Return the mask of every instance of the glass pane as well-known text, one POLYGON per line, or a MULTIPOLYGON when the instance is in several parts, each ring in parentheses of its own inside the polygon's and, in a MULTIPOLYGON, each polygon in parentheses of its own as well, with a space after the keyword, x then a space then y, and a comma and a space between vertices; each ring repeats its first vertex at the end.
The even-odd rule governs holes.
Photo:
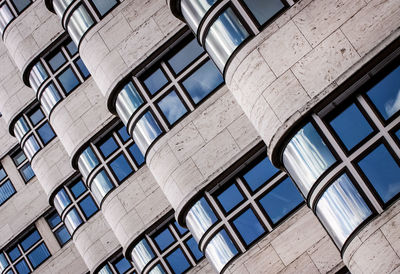
POLYGON ((17 166, 18 166, 27 159, 26 158, 26 157, 24 153, 20 150, 18 153, 13 156, 12 156, 14 164, 17 166))
POLYGON ((316 181, 329 167, 335 163, 335 159, 329 149, 311 123, 308 123, 294 136, 286 147, 283 154, 283 162, 285 167, 305 197, 306 197, 312 186, 316 181))
POLYGON ((96 274, 112 274, 115 272, 113 272, 108 264, 104 265, 96 274))
POLYGON ((79 80, 78 79, 75 74, 70 67, 69 68, 59 75, 57 78, 64 90, 67 94, 71 92, 74 88, 80 84, 79 80))
MULTIPOLYGON (((73 41, 70 41, 66 46, 67 50, 71 56, 73 56, 78 52, 78 48, 77 47, 73 41)), ((68 2, 72 2, 74 0, 68 0, 68 2)), ((63 0, 61 1, 65 1, 67 0, 63 0)))
POLYGON ((35 110, 30 114, 29 113, 29 118, 32 123, 34 126, 38 124, 41 120, 43 120, 45 116, 44 115, 40 108, 38 108, 35 110))
POLYGON ((217 0, 182 0, 181 3, 181 7, 182 13, 186 21, 193 31, 196 33, 201 20, 203 17, 213 4, 217 2, 217 0))
POLYGON ((25 8, 31 4, 31 0, 12 0, 12 1, 14 4, 16 8, 18 13, 22 12, 25 8))
POLYGON ((154 258, 154 254, 149 245, 146 239, 143 239, 134 247, 131 254, 132 254, 132 259, 137 267, 138 267, 137 271, 141 272, 146 265, 154 258))
POLYGON ((72 209, 72 210, 67 213, 64 220, 64 224, 65 224, 70 234, 74 234, 73 233, 82 223, 83 222, 82 219, 75 208, 72 209))
POLYGON ((145 160, 143 155, 136 144, 134 144, 129 147, 129 152, 130 152, 132 156, 135 160, 138 165, 142 165, 143 164, 145 160))
POLYGON ((212 239, 206 247, 205 252, 206 256, 219 273, 223 268, 238 252, 235 246, 230 238, 224 229, 223 229, 212 239))
POLYGON ((400 192, 400 168, 397 162, 393 158, 389 152, 383 144, 381 144, 374 150, 364 158, 358 162, 358 164, 381 198, 386 203, 400 192))
POLYGON ((7 175, 4 169, 5 168, 0 167, 0 181, 4 179, 7 175))
POLYGON ((199 242, 204 233, 218 220, 211 208, 207 202, 204 197, 194 204, 194 205, 189 211, 186 217, 186 222, 188 227, 192 233, 195 239, 199 242))
POLYGON ((50 227, 50 228, 54 228, 59 224, 61 223, 61 219, 59 215, 55 212, 54 213, 47 217, 47 221, 50 227))
POLYGON ((390 73, 383 79, 366 93, 385 120, 389 119, 393 115, 400 109, 400 65, 390 73))
POLYGON ((117 131, 118 133, 118 135, 122 140, 124 142, 128 141, 130 138, 130 136, 125 126, 123 126, 117 131))
POLYGON ((220 71, 223 71, 226 63, 229 58, 234 51, 249 35, 249 34, 232 9, 228 8, 219 16, 211 26, 207 34, 205 42, 205 47, 211 58, 218 67, 220 71))
POLYGON ((121 182, 131 174, 132 174, 133 170, 126 158, 123 154, 121 154, 114 160, 110 163, 110 166, 114 173, 117 177, 118 181, 121 182))
POLYGON ((79 202, 79 205, 82 210, 84 214, 87 219, 91 217, 92 215, 98 211, 98 208, 93 199, 89 194, 88 196, 79 202))
POLYGON ((117 271, 117 273, 122 274, 126 272, 131 269, 132 269, 132 266, 130 262, 124 257, 123 257, 118 261, 114 264, 114 265, 117 271))
POLYGON ((23 145, 23 149, 29 160, 32 160, 33 156, 41 149, 37 140, 34 135, 32 135, 28 137, 26 141, 23 145))
POLYGON ((29 162, 25 164, 20 168, 20 170, 21 174, 25 182, 27 182, 36 175, 34 173, 29 162))
POLYGON ((103 16, 116 5, 119 3, 115 0, 92 0, 93 3, 96 8, 100 14, 102 16, 103 16))
POLYGON ((173 243, 175 242, 175 239, 168 228, 166 228, 158 234, 154 236, 154 240, 161 251, 163 251, 173 243))
POLYGON ((169 264, 173 271, 173 273, 179 274, 182 273, 191 267, 191 266, 187 259, 180 248, 178 248, 169 255, 166 258, 169 264))
POLYGON ((82 58, 78 58, 76 62, 77 66, 78 66, 80 71, 82 74, 84 79, 88 78, 90 75, 90 74, 87 68, 81 59, 82 58))
POLYGON ((52 83, 46 87, 43 91, 40 100, 41 104, 45 113, 49 116, 51 111, 56 104, 61 100, 61 96, 60 94, 53 84, 52 83))
POLYGON ((23 251, 26 251, 31 247, 37 242, 41 239, 41 238, 37 230, 35 230, 27 237, 21 242, 21 244, 23 251))
POLYGON ((233 184, 230 186, 220 194, 216 197, 221 204, 226 213, 230 211, 237 205, 245 199, 235 184, 233 184))
POLYGON ((164 274, 166 273, 162 266, 159 264, 156 265, 156 266, 151 269, 148 273, 151 274, 164 274))
POLYGON ((216 67, 214 63, 210 60, 202 65, 196 70, 186 79, 182 83, 185 88, 191 97, 195 104, 199 103, 200 101, 214 90, 221 84, 224 82, 223 78, 221 74, 216 67))
POLYGON ((67 22, 67 30, 75 44, 78 45, 80 40, 82 37, 86 32, 94 23, 94 22, 91 16, 87 10, 83 5, 80 5, 72 14, 69 20, 69 22, 67 22))
POLYGON ((346 174, 344 174, 339 178, 327 189, 318 202, 316 208, 316 213, 319 218, 331 236, 338 247, 341 248, 350 234, 372 213, 346 174))
POLYGON ((55 137, 55 134, 51 128, 49 123, 47 122, 41 126, 37 131, 44 145, 45 145, 55 137))
POLYGON ((196 260, 200 260, 204 255, 203 254, 200 250, 198 246, 198 244, 192 236, 191 238, 186 241, 186 244, 189 248, 196 260))
POLYGON ((143 104, 143 100, 133 84, 133 83, 129 82, 121 91, 118 95, 117 97, 116 104, 116 110, 119 116, 124 124, 127 125, 129 119, 136 110, 143 104))
POLYGON ((50 66, 53 71, 57 71, 66 61, 66 60, 62 52, 60 50, 59 52, 49 59, 48 62, 50 66))
POLYGON ((92 147, 89 147, 83 151, 78 160, 78 166, 81 173, 84 178, 88 178, 87 177, 92 170, 99 164, 99 162, 92 149, 90 148, 92 147))
POLYGON ((40 245, 35 248, 28 254, 28 258, 34 268, 35 268, 41 264, 44 261, 51 256, 50 253, 44 243, 41 243, 40 245))
POLYGON ((269 1, 261 0, 243 0, 260 25, 262 25, 265 23, 276 14, 281 10, 285 7, 284 6, 281 0, 267 0, 269 1))
POLYGON ((10 197, 15 193, 16 193, 15 189, 12 184, 10 180, 6 180, 0 187, 0 205, 1 205, 10 197))
POLYGON ((178 74, 187 66, 192 62, 200 55, 204 52, 203 48, 199 45, 196 39, 193 39, 173 56, 168 61, 169 64, 175 73, 178 74))
POLYGON ((354 103, 350 106, 331 121, 330 124, 334 130, 348 150, 350 150, 369 135, 373 130, 356 105, 354 103))
POLYGON ((265 233, 265 230, 255 215, 252 209, 249 208, 243 213, 240 216, 233 220, 233 223, 236 228, 247 245, 249 245, 257 239, 264 233, 265 233))
POLYGON ((101 204, 102 199, 103 199, 108 192, 114 188, 114 186, 107 175, 103 169, 93 180, 91 187, 91 189, 92 193, 98 204, 101 204))
POLYGON ((79 180, 79 181, 75 183, 71 186, 70 185, 70 189, 75 199, 81 196, 87 189, 85 185, 83 184, 82 180, 79 180))
POLYGON ((26 274, 31 273, 31 272, 25 260, 22 260, 16 264, 15 267, 18 273, 19 274, 26 274))
POLYGON ((14 129, 14 133, 18 140, 19 141, 21 141, 22 137, 24 137, 27 132, 29 132, 30 128, 27 123, 23 116, 15 123, 14 129))
POLYGON ((40 62, 39 62, 33 66, 29 76, 29 82, 32 88, 36 91, 37 91, 39 87, 48 77, 46 70, 45 70, 40 62))
POLYGON ((21 254, 21 253, 17 246, 15 246, 15 247, 11 249, 11 250, 7 252, 9 257, 12 262, 13 262, 22 255, 21 254))
POLYGON ((71 239, 71 235, 70 234, 66 228, 65 226, 61 226, 58 230, 55 231, 55 235, 58 241, 61 246, 63 245, 71 239))
POLYGON ((178 231, 179 235, 181 235, 181 236, 185 234, 188 230, 185 228, 181 226, 176 222, 178 221, 174 221, 174 226, 178 231))
POLYGON ((100 150, 102 153, 104 157, 108 157, 111 154, 116 150, 118 149, 118 146, 113 137, 109 137, 103 142, 99 145, 100 150))
POLYGON ((141 152, 144 154, 152 143, 162 132, 162 131, 157 122, 152 115, 148 110, 136 124, 134 129, 132 133, 132 137, 133 137, 141 152))
POLYGON ((267 157, 262 160, 254 165, 250 170, 243 175, 243 177, 248 185, 252 191, 256 190, 270 179, 279 172, 279 170, 273 166, 269 159, 267 157))
POLYGON ((168 83, 168 81, 162 70, 159 68, 149 76, 143 81, 149 92, 153 95, 159 90, 166 84, 168 83))
POLYGON ((59 214, 61 215, 65 208, 70 204, 71 204, 71 201, 64 189, 62 189, 55 195, 54 200, 54 204, 59 214))
POLYGON ((14 16, 11 11, 7 4, 2 4, 4 5, 0 5, 0 34, 4 34, 3 33, 7 25, 11 22, 14 17, 14 16))
POLYGON ((158 105, 168 121, 170 125, 174 124, 178 119, 184 115, 187 111, 186 107, 184 105, 181 100, 178 96, 175 91, 172 91, 166 96, 158 102, 158 105))
POLYGON ((263 197, 259 201, 262 206, 263 207, 273 223, 275 224, 283 218, 304 201, 302 196, 294 185, 290 178, 286 178, 285 180, 281 182, 270 191, 263 197))
POLYGON ((8 267, 9 265, 9 264, 4 254, 4 253, 1 252, 0 255, 0 271, 1 271, 0 273, 2 273, 4 269, 8 267))

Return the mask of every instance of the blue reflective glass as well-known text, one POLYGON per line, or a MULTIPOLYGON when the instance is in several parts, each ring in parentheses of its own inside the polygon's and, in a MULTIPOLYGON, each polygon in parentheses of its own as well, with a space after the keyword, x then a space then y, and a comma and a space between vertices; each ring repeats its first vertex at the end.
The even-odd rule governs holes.
POLYGON ((25 155, 22 151, 21 149, 18 153, 12 156, 13 160, 13 161, 15 164, 15 165, 19 166, 22 162, 26 160, 26 156, 25 155))
POLYGON ((81 59, 82 58, 78 58, 76 62, 77 66, 78 66, 80 71, 85 79, 90 76, 90 74, 87 68, 81 59))
POLYGON ((55 235, 57 239, 61 246, 63 245, 71 239, 71 235, 70 234, 64 225, 55 231, 55 235))
POLYGON ((153 95, 159 90, 166 84, 168 83, 168 81, 162 70, 159 68, 149 76, 143 81, 145 85, 151 94, 153 95))
POLYGON ((290 178, 286 178, 285 180, 281 182, 270 191, 263 197, 259 201, 262 206, 265 210, 273 223, 275 224, 283 218, 295 208, 304 201, 302 196, 294 185, 290 178))
POLYGON ((235 184, 233 184, 230 186, 220 194, 216 197, 221 204, 225 212, 229 212, 231 210, 237 205, 245 199, 235 184))
POLYGON ((249 245, 261 236, 265 231, 265 230, 255 215, 252 209, 249 208, 243 213, 235 219, 234 218, 233 223, 236 228, 247 245, 249 245))
POLYGON ((143 155, 142 153, 136 144, 134 144, 129 147, 129 150, 131 154, 134 158, 137 164, 139 165, 143 164, 145 160, 143 155))
POLYGON ((0 187, 0 205, 1 205, 10 197, 15 193, 16 193, 15 189, 12 184, 10 180, 6 180, 0 187))
POLYGON ((198 246, 198 244, 192 236, 191 238, 186 241, 186 244, 189 248, 191 252, 195 258, 196 260, 200 260, 204 255, 203 254, 200 250, 198 246))
POLYGON ((388 119, 397 112, 400 108, 400 65, 390 73, 383 79, 366 93, 383 117, 384 119, 388 119))
POLYGON ((90 218, 92 215, 98 211, 98 208, 93 199, 90 195, 89 195, 79 202, 79 205, 83 212, 86 218, 90 218))
POLYGON ((98 174, 93 180, 92 184, 91 185, 91 189, 92 193, 98 204, 101 204, 102 200, 114 187, 114 185, 110 180, 108 176, 104 170, 103 170, 98 173, 98 174))
POLYGON ((199 201, 195 203, 189 211, 186 217, 186 221, 187 225, 195 239, 199 241, 206 231, 218 220, 208 203, 203 196, 199 201))
POLYGON ((192 62, 201 54, 204 52, 203 48, 199 45, 196 39, 193 39, 173 56, 169 59, 168 58, 168 62, 171 67, 176 74, 180 72, 187 66, 192 62))
POLYGON ((30 0, 12 0, 12 1, 14 4, 18 12, 19 13, 20 13, 28 6, 33 2, 30 0))
POLYGON ((75 55, 78 51, 78 49, 76 45, 73 41, 70 41, 66 46, 66 47, 68 51, 71 56, 75 55))
POLYGON ((393 158, 389 152, 383 144, 381 144, 374 150, 359 162, 358 164, 380 196, 385 203, 387 202, 400 192, 400 168, 397 162, 393 158))
POLYGON ((59 213, 63 212, 66 207, 72 202, 64 189, 61 189, 56 195, 54 199, 54 204, 59 213))
POLYGON ((330 124, 334 130, 348 150, 352 149, 355 146, 373 132, 373 129, 355 104, 353 104, 346 109, 331 121, 330 124))
POLYGON ((27 163, 20 168, 20 170, 25 182, 26 182, 28 181, 36 175, 34 173, 29 162, 27 163))
POLYGON ((104 157, 108 157, 110 155, 117 149, 118 149, 118 146, 113 137, 109 137, 109 138, 99 145, 99 147, 104 157))
POLYGON ((23 251, 26 251, 31 247, 37 242, 41 239, 41 238, 37 230, 34 230, 31 234, 22 241, 21 244, 23 251))
POLYGON ((224 228, 219 233, 214 236, 208 244, 205 249, 206 256, 211 262, 217 271, 220 272, 225 266, 238 252, 238 251, 231 239, 228 235, 224 228))
POLYGON ((180 248, 178 248, 169 255, 166 258, 169 264, 173 271, 173 273, 179 274, 184 272, 185 271, 190 268, 191 265, 190 264, 180 248))
POLYGON ((14 261, 21 256, 21 252, 19 250, 17 246, 14 247, 14 248, 9 251, 8 250, 8 255, 12 262, 14 261))
POLYGON ((52 214, 48 217, 47 216, 47 221, 51 229, 52 228, 53 228, 57 226, 61 221, 61 219, 59 215, 55 212, 52 214))
POLYGON ((121 274, 125 273, 129 270, 132 269, 132 266, 130 262, 124 257, 123 257, 118 261, 114 264, 114 265, 118 273, 121 274))
POLYGON ((260 25, 262 25, 265 23, 281 10, 285 7, 281 0, 270 0, 266 1, 260 0, 243 0, 260 25))
POLYGON ((130 138, 130 136, 128 132, 127 133, 127 128, 124 126, 122 126, 118 131, 117 130, 118 134, 123 141, 125 142, 129 140, 130 138))
POLYGON ((200 101, 224 82, 222 75, 211 60, 209 60, 195 71, 186 79, 182 83, 185 88, 193 100, 195 104, 199 103, 200 101))
POLYGON ((174 242, 175 242, 175 239, 172 234, 168 228, 165 229, 155 236, 154 235, 154 239, 157 245, 161 251, 163 251, 168 247, 174 242))
POLYGON ((162 132, 161 128, 150 111, 147 111, 137 122, 133 131, 132 136, 139 148, 142 153, 145 153, 149 147, 153 142, 162 132))
POLYGON ((31 272, 25 260, 22 260, 16 264, 15 267, 18 273, 19 274, 26 274, 31 273, 31 272))
POLYGON ((97 10, 100 14, 102 16, 103 16, 116 5, 119 3, 115 0, 92 0, 92 2, 95 6, 97 10))
POLYGON ((148 273, 151 274, 164 274, 166 273, 163 267, 159 264, 156 265, 156 266, 151 269, 148 273))
POLYGON ((44 261, 51 256, 50 253, 44 243, 41 243, 40 245, 35 248, 28 254, 28 258, 31 263, 33 268, 35 268, 41 264, 44 261))
POLYGON ((59 69, 66 61, 65 57, 64 56, 60 50, 58 53, 53 56, 53 57, 48 60, 48 62, 53 71, 55 71, 59 69))
POLYGON ((54 132, 51 128, 49 123, 47 122, 41 126, 41 127, 37 129, 37 131, 44 145, 45 145, 49 142, 55 137, 55 133, 54 132))
POLYGON ((43 113, 40 108, 37 108, 35 111, 30 114, 29 113, 29 118, 33 125, 36 125, 45 117, 43 113))
POLYGON ((0 252, 0 272, 1 274, 3 270, 9 266, 9 264, 6 258, 5 257, 4 253, 0 252))
POLYGON ((185 228, 181 226, 175 221, 174 220, 174 225, 180 235, 184 235, 188 230, 185 228))
POLYGON ((132 174, 133 170, 126 158, 123 154, 121 154, 114 160, 110 163, 110 166, 114 173, 116 175, 119 182, 123 181, 126 178, 131 174, 132 174))
POLYGON ((398 130, 395 134, 400 141, 400 130, 398 130))
POLYGON ((85 185, 83 184, 82 180, 79 180, 79 181, 75 183, 71 186, 70 185, 70 189, 75 199, 82 195, 87 189, 85 185))
POLYGON ((254 191, 264 184, 266 182, 278 172, 279 170, 272 165, 268 158, 264 158, 252 168, 247 172, 243 175, 243 177, 248 185, 252 191, 254 191))
POLYGON ((3 167, 2 169, 0 166, 0 182, 2 180, 7 176, 5 171, 3 167))
POLYGON ((72 91, 75 87, 79 85, 80 82, 79 81, 75 74, 70 67, 69 68, 59 75, 57 78, 64 90, 67 94, 72 91))
POLYGON ((126 84, 119 94, 118 93, 117 99, 115 104, 116 110, 123 123, 126 125, 133 114, 144 102, 139 93, 131 81, 127 84, 126 84))
POLYGON ((158 105, 168 121, 170 125, 174 124, 178 119, 184 115, 187 111, 186 107, 184 105, 181 100, 178 96, 175 91, 172 91, 166 96, 158 102, 158 105))

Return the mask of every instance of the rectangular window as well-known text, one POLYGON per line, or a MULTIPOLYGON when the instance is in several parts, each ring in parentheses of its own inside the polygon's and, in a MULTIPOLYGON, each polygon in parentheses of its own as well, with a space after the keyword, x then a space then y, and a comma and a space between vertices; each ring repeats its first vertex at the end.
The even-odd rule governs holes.
POLYGON ((35 175, 31 167, 30 163, 24 153, 21 149, 19 149, 11 155, 11 159, 12 158, 14 163, 19 171, 25 183, 31 180, 35 175))
POLYGON ((0 166, 0 206, 5 203, 8 199, 16 193, 15 189, 8 177, 3 167, 0 166))
POLYGON ((61 246, 65 245, 71 238, 70 234, 66 228, 60 217, 56 211, 55 211, 48 216, 47 215, 46 220, 48 224, 55 236, 60 245, 61 246))

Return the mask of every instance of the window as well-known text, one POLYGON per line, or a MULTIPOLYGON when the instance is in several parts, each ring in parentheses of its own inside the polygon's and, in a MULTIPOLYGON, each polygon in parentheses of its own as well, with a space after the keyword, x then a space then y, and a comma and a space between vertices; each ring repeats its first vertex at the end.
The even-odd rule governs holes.
POLYGON ((61 220, 61 218, 56 211, 54 211, 46 217, 46 220, 50 228, 53 232, 60 246, 64 246, 71 238, 71 236, 64 224, 61 220))
POLYGON ((31 273, 45 261, 51 256, 51 255, 45 244, 38 231, 35 227, 32 227, 27 234, 20 239, 15 242, 12 246, 6 248, 3 253, 0 253, 0 260, 2 265, 7 267, 3 273, 31 273))
POLYGON ((18 13, 20 13, 24 11, 32 2, 31 0, 11 0, 11 1, 14 5, 18 13))
POLYGON ((3 204, 11 197, 16 193, 16 191, 9 178, 8 177, 6 172, 3 167, 0 166, 0 206, 3 204))
POLYGON ((25 183, 29 182, 35 175, 31 167, 30 163, 21 149, 16 150, 11 156, 12 159, 23 179, 25 183))
POLYGON ((99 274, 128 274, 132 273, 136 274, 132 264, 122 255, 122 250, 119 250, 109 258, 103 264, 98 271, 94 271, 94 273, 99 274))
POLYGON ((91 1, 96 9, 100 15, 100 17, 102 17, 109 12, 112 8, 118 4, 118 1, 116 0, 91 0, 91 1))

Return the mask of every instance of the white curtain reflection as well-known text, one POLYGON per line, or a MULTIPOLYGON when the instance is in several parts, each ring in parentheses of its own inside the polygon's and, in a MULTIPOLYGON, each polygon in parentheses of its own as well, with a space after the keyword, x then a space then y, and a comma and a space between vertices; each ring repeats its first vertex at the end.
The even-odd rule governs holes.
POLYGON ((149 274, 164 274, 165 272, 159 264, 158 264, 149 271, 149 274))
POLYGON ((112 270, 110 269, 109 265, 105 265, 105 266, 101 268, 98 272, 98 274, 113 274, 112 270))
POLYGON ((192 208, 188 212, 186 216, 186 221, 187 225, 196 241, 199 242, 201 238, 207 230, 209 228, 216 222, 216 218, 210 207, 204 198, 202 198, 197 202, 196 202, 192 208))
POLYGON ((141 272, 146 265, 153 259, 154 255, 147 242, 144 238, 134 247, 131 254, 132 256, 132 260, 134 263, 137 269, 137 271, 141 272))
POLYGON ((1 274, 3 270, 7 268, 9 264, 3 253, 0 253, 0 272, 1 274))
POLYGON ((325 192, 317 203, 316 213, 338 247, 341 248, 348 237, 366 218, 372 214, 371 211, 346 174, 344 174, 333 183, 325 192))
POLYGON ((29 130, 30 129, 26 122, 26 121, 22 116, 15 124, 14 129, 14 133, 19 142, 21 141, 21 140, 29 130))
POLYGON ((69 198, 64 189, 62 189, 55 195, 54 200, 54 205, 59 215, 61 216, 64 210, 71 202, 69 198))
POLYGON ((61 100, 61 97, 59 93, 52 83, 43 91, 43 92, 40 99, 43 109, 48 117, 52 109, 56 104, 57 102, 61 100))
POLYGON ((82 220, 80 216, 75 208, 73 208, 66 216, 64 220, 64 222, 71 236, 76 229, 82 222, 82 220))
POLYGON ((205 252, 206 256, 210 261, 217 271, 220 272, 227 263, 237 254, 237 250, 229 237, 226 232, 222 230, 210 241, 206 247, 205 252))
POLYGON ((143 104, 143 100, 137 91, 133 84, 134 83, 129 82, 121 91, 118 95, 117 97, 116 104, 116 110, 123 123, 127 126, 129 119, 138 108, 140 106, 143 104))
POLYGON ((60 18, 62 18, 63 15, 68 6, 73 2, 75 1, 73 0, 53 0, 53 6, 55 11, 60 18))
POLYGON ((183 16, 191 29, 196 33, 200 22, 203 17, 213 4, 217 2, 217 0, 182 0, 181 3, 181 9, 183 16))
POLYGON ((47 73, 40 62, 39 62, 33 66, 30 72, 29 79, 30 84, 32 88, 36 92, 37 92, 39 87, 48 77, 47 73))
POLYGON ((29 160, 33 159, 32 158, 36 153, 36 152, 40 150, 40 147, 35 137, 36 136, 31 135, 26 141, 23 146, 23 148, 24 152, 29 160))
POLYGON ((92 183, 91 185, 91 189, 92 193, 96 200, 98 204, 101 204, 102 200, 108 192, 114 188, 114 186, 106 174, 104 170, 103 170, 94 178, 92 183))
POLYGON ((79 42, 82 37, 89 28, 90 27, 95 23, 85 7, 81 4, 73 13, 70 18, 68 23, 67 24, 67 29, 70 36, 76 45, 79 45, 79 42))
POLYGON ((147 111, 142 117, 136 124, 134 129, 132 133, 132 137, 139 148, 143 155, 145 155, 148 148, 151 144, 162 132, 158 124, 151 113, 147 111))
POLYGON ((313 126, 309 123, 296 134, 291 140, 285 149, 283 156, 283 163, 288 172, 292 177, 304 195, 306 197, 312 186, 322 173, 330 167, 335 161, 335 159, 313 126))
POLYGON ((92 170, 99 164, 99 162, 93 151, 89 146, 87 149, 83 151, 78 160, 78 166, 79 170, 84 178, 87 179, 87 177, 92 170))
POLYGON ((14 16, 11 12, 7 4, 5 4, 0 7, 0 34, 3 34, 4 30, 6 27, 11 21, 14 17, 14 16))

